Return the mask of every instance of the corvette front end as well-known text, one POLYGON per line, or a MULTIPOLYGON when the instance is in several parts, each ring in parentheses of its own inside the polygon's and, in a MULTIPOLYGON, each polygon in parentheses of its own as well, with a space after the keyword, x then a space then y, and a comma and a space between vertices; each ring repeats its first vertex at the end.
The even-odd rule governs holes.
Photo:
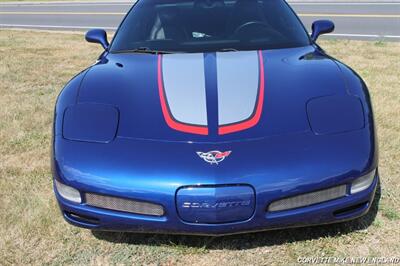
POLYGON ((82 201, 73 202, 56 189, 56 193, 64 218, 74 225, 99 230, 217 235, 300 226, 339 222, 359 217, 367 212, 373 200, 378 178, 376 163, 361 147, 374 148, 364 129, 354 132, 330 136, 316 136, 311 133, 304 133, 293 136, 275 136, 267 139, 233 143, 218 144, 220 151, 231 150, 231 154, 218 164, 211 164, 199 156, 196 151, 216 148, 214 144, 177 143, 135 140, 118 138, 111 144, 103 145, 71 141, 60 139, 56 140, 56 146, 64 155, 64 161, 61 165, 55 161, 54 168, 55 179, 79 191, 82 201), (313 144, 316 137, 320 145, 313 144), (263 156, 254 156, 260 152, 263 156))
MULTIPOLYGON (((105 31, 97 30, 88 33, 87 40, 101 43, 106 49, 96 64, 81 72, 66 85, 57 100, 54 123, 52 161, 55 194, 64 218, 73 225, 95 230, 218 235, 341 222, 359 217, 367 213, 373 200, 378 181, 378 155, 373 116, 368 90, 360 77, 348 67, 329 56, 311 40, 285 2, 280 0, 258 0, 214 1, 188 4, 183 0, 139 0, 121 26, 112 44, 108 46, 105 31), (237 15, 214 17, 230 20, 231 31, 218 34, 215 27, 201 30, 191 16, 179 16, 177 10, 194 15, 201 11, 211 12, 224 9, 237 15), (244 16, 249 10, 251 15, 259 14, 259 9, 272 17, 262 22, 252 20, 244 16), (146 27, 135 27, 147 19, 151 20, 149 32, 140 34, 146 27), (189 36, 181 35, 176 27, 185 27, 184 33, 190 30, 189 36), (288 19, 274 21, 276 17, 288 19), (235 21, 242 16, 245 21, 235 21)), ((334 29, 331 22, 319 21, 311 38, 334 29)))

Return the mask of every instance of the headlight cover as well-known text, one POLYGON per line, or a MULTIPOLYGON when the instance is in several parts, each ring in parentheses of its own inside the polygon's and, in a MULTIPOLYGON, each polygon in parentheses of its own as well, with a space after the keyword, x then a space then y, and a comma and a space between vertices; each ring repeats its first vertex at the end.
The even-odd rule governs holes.
POLYGON ((356 180, 352 182, 351 187, 351 194, 354 194, 365 190, 369 188, 373 182, 376 174, 376 169, 369 173, 356 179, 356 180))
POLYGON ((318 135, 332 134, 352 131, 364 128, 364 112, 361 101, 356 96, 342 95, 334 95, 332 96, 328 96, 312 99, 307 103, 307 114, 312 131, 318 135))
POLYGON ((63 138, 70 140, 103 143, 107 143, 111 141, 115 138, 117 130, 119 118, 119 113, 118 109, 111 105, 82 103, 68 107, 65 111, 63 122, 63 138))
POLYGON ((57 191, 62 197, 72 202, 79 203, 81 203, 82 202, 80 192, 77 190, 69 186, 63 184, 55 179, 54 178, 54 183, 57 191))

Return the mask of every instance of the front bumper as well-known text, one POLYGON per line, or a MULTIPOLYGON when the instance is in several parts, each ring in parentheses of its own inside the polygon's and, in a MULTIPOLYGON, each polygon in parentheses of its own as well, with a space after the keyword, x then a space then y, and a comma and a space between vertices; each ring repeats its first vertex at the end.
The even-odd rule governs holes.
MULTIPOLYGON (((56 196, 61 210, 65 220, 73 225, 94 230, 136 232, 179 234, 222 235, 294 227, 307 226, 341 222, 357 218, 367 213, 373 201, 379 177, 377 173, 374 180, 369 188, 361 192, 352 195, 348 194, 341 198, 305 207, 290 210, 271 212, 266 211, 268 203, 263 201, 263 195, 256 194, 256 201, 255 210, 252 216, 245 221, 228 223, 212 224, 190 223, 183 221, 179 216, 175 208, 168 208, 165 215, 161 217, 146 216, 103 209, 89 206, 84 203, 79 204, 70 202, 64 199, 56 192, 56 196)), ((174 206, 176 202, 166 203, 174 206)), ((350 186, 347 187, 349 192, 350 186)))

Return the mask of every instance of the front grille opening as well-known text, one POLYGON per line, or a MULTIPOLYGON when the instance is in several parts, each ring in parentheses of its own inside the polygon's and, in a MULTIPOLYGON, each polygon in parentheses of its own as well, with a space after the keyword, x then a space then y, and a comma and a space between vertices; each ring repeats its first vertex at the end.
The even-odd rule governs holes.
POLYGON ((99 219, 87 216, 81 215, 75 213, 69 212, 65 212, 65 215, 69 217, 71 219, 75 221, 84 223, 89 224, 95 225, 99 224, 99 219))
POLYGON ((305 207, 321 203, 340 198, 346 196, 346 185, 342 185, 340 186, 334 187, 327 189, 316 191, 295 196, 279 200, 273 202, 267 207, 267 211, 273 212, 274 211, 281 211, 294 209, 298 208, 305 207))
POLYGON ((152 203, 133 200, 114 197, 90 193, 86 193, 86 203, 91 206, 111 210, 125 212, 129 213, 145 215, 154 216, 164 216, 164 208, 160 205, 152 203))
POLYGON ((359 211, 368 207, 369 202, 365 202, 358 204, 354 205, 338 210, 333 213, 334 216, 338 217, 342 216, 346 216, 359 211))

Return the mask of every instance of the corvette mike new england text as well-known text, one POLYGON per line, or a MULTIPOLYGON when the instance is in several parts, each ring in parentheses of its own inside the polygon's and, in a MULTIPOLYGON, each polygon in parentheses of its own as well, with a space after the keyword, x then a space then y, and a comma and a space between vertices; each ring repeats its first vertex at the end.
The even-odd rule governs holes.
POLYGON ((390 265, 396 264, 396 265, 400 264, 400 256, 386 257, 340 257, 329 256, 325 257, 299 257, 297 258, 297 262, 301 264, 358 264, 392 264, 390 265))

